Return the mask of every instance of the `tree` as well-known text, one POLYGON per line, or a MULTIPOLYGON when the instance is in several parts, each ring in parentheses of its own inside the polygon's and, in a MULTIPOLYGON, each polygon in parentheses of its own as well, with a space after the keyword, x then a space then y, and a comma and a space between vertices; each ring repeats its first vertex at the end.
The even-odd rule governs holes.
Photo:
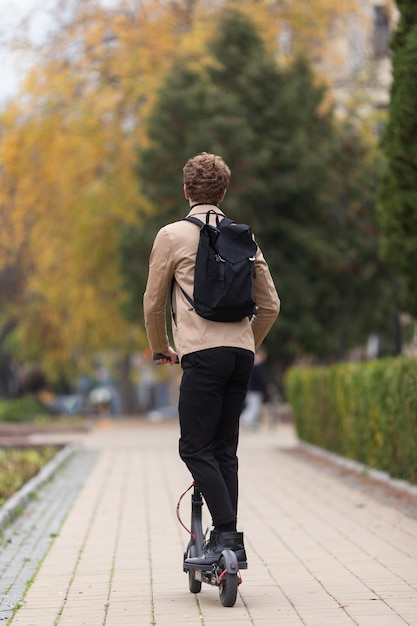
POLYGON ((52 379, 84 366, 99 349, 127 350, 145 344, 143 329, 139 325, 140 295, 130 310, 131 324, 123 314, 127 309, 123 277, 120 271, 119 247, 125 238, 128 242, 130 228, 153 210, 137 183, 135 172, 135 148, 144 142, 143 122, 151 106, 160 80, 168 70, 175 52, 181 46, 194 47, 191 31, 198 20, 203 23, 195 2, 162 2, 150 0, 133 5, 122 2, 107 9, 95 0, 60 0, 54 17, 55 34, 40 46, 23 41, 18 43, 37 58, 16 101, 2 114, 0 145, 0 217, 7 225, 0 231, 0 248, 15 265, 0 264, 0 321, 9 340, 12 333, 14 350, 21 360, 41 360, 52 379), (13 295, 4 286, 13 269, 13 295))
POLYGON ((336 355, 382 325, 376 315, 369 312, 379 308, 353 295, 360 285, 362 294, 376 279, 375 292, 377 300, 381 296, 376 248, 377 234, 373 225, 369 193, 374 176, 368 184, 369 167, 360 178, 357 171, 366 163, 365 147, 357 137, 351 139, 336 126, 323 86, 318 84, 307 62, 301 58, 283 69, 265 49, 262 38, 250 19, 234 10, 222 14, 217 35, 209 45, 205 66, 197 69, 185 61, 177 65, 166 79, 154 108, 148 119, 148 148, 139 151, 140 160, 139 171, 145 190, 158 208, 157 217, 149 227, 149 241, 153 238, 156 228, 167 220, 176 219, 187 213, 181 186, 181 166, 190 156, 203 150, 221 153, 232 169, 232 180, 226 203, 228 212, 237 220, 250 222, 269 261, 283 304, 280 320, 270 337, 271 351, 291 359, 297 354, 336 355), (354 172, 357 184, 344 182, 354 172), (362 265, 366 260, 366 271, 362 272, 362 265), (363 230, 355 230, 360 222, 363 230))
POLYGON ((383 139, 382 145, 387 161, 387 167, 379 191, 379 217, 382 234, 382 255, 388 265, 397 273, 402 284, 399 300, 403 309, 417 317, 417 296, 415 270, 417 266, 417 125, 417 4, 411 0, 398 0, 397 4, 400 11, 400 20, 392 42, 393 79, 389 109, 389 118, 383 139))
POLYGON ((39 50, 40 62, 31 69, 24 87, 24 98, 3 113, 0 144, 0 218, 5 222, 0 234, 0 244, 5 252, 0 265, 0 288, 14 270, 13 295, 2 289, 3 306, 0 311, 0 321, 8 329, 13 318, 14 346, 22 360, 41 360, 52 378, 81 366, 98 350, 109 349, 127 350, 141 341, 141 329, 126 322, 121 312, 125 299, 119 267, 118 248, 122 233, 137 217, 133 208, 140 204, 146 211, 147 201, 140 192, 134 172, 135 147, 141 140, 142 131, 141 120, 151 100, 158 67, 163 74, 169 63, 172 46, 171 33, 175 33, 169 12, 158 10, 158 3, 148 3, 147 9, 154 9, 150 16, 143 10, 119 12, 104 9, 97 3, 84 0, 69 20, 67 12, 58 34, 39 50), (160 35, 165 29, 167 34, 162 40, 160 35))

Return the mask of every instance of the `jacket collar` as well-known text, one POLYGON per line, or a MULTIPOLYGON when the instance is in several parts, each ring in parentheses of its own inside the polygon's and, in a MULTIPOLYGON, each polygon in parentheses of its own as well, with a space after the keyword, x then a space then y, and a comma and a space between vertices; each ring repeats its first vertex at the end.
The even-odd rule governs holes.
POLYGON ((187 215, 191 216, 195 216, 197 217, 202 215, 206 215, 208 211, 212 211, 216 214, 222 217, 225 217, 225 215, 221 209, 217 206, 212 204, 198 204, 191 207, 187 215))

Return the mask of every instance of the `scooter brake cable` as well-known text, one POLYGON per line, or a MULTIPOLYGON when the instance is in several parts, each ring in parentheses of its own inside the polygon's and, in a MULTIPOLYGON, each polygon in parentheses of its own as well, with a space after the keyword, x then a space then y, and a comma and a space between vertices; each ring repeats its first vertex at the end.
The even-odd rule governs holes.
POLYGON ((187 490, 181 495, 177 504, 176 511, 177 518, 182 527, 186 530, 187 533, 191 535, 193 539, 195 539, 195 535, 188 529, 182 521, 180 515, 180 507, 181 501, 186 494, 193 488, 195 483, 193 482, 187 490))

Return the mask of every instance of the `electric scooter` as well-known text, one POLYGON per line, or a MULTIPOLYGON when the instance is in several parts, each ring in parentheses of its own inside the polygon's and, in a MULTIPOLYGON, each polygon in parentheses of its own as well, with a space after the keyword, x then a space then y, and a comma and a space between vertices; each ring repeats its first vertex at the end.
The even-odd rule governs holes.
MULTIPOLYGON (((226 548, 222 551, 217 562, 199 569, 186 563, 185 559, 202 556, 203 546, 207 532, 203 534, 202 523, 202 508, 204 503, 202 493, 194 483, 181 496, 177 505, 177 517, 181 525, 190 535, 190 539, 184 554, 183 571, 188 574, 189 592, 196 594, 200 592, 203 582, 219 588, 219 595, 222 606, 233 607, 236 601, 238 588, 242 581, 237 558, 233 550, 226 548), (187 529, 181 520, 179 512, 181 500, 190 489, 194 489, 191 495, 191 530, 187 529)), ((242 569, 247 568, 247 564, 239 564, 242 569)))

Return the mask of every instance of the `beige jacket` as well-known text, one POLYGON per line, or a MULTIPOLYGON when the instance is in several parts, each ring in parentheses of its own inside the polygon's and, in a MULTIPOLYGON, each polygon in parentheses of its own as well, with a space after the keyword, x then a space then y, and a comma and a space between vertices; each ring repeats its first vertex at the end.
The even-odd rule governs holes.
MULTIPOLYGON (((173 308, 175 312, 175 323, 172 319, 172 333, 175 347, 180 359, 186 354, 200 350, 216 347, 237 347, 253 351, 259 347, 278 315, 280 307, 280 301, 266 262, 259 247, 255 256, 256 277, 253 282, 255 300, 258 312, 252 319, 246 318, 238 322, 217 322, 206 320, 197 314, 179 289, 178 283, 192 299, 193 293, 194 267, 199 238, 199 229, 195 224, 184 221, 178 221, 165 226, 157 233, 150 257, 148 280, 143 302, 146 329, 152 352, 166 353, 169 345, 166 323, 166 309, 170 294, 171 280, 174 275, 176 282, 173 295, 173 308)), ((204 222, 207 211, 215 209, 220 216, 225 216, 218 208, 211 205, 198 205, 190 210, 189 215, 194 215, 204 222)), ((211 222, 215 223, 215 216, 211 215, 211 222)))

